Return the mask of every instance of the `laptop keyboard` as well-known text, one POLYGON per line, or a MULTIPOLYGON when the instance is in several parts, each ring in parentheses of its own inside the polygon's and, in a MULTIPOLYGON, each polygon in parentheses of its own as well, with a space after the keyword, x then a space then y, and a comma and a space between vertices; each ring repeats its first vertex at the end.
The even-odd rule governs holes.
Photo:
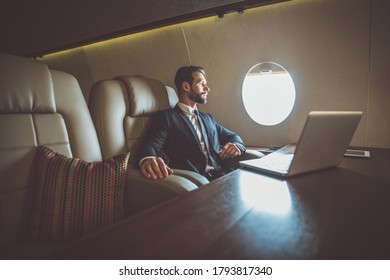
POLYGON ((284 146, 276 151, 274 151, 278 154, 286 154, 286 155, 290 154, 294 154, 295 153, 296 145, 297 144, 289 144, 285 146, 284 146))
POLYGON ((296 146, 295 144, 289 144, 261 158, 244 161, 239 162, 245 167, 252 168, 259 170, 266 170, 283 175, 288 175, 290 167, 293 159, 296 146))
POLYGON ((267 160, 263 160, 262 162, 262 166, 266 169, 273 170, 277 171, 281 173, 287 173, 290 167, 294 154, 289 153, 291 154, 271 153, 267 158, 267 160))

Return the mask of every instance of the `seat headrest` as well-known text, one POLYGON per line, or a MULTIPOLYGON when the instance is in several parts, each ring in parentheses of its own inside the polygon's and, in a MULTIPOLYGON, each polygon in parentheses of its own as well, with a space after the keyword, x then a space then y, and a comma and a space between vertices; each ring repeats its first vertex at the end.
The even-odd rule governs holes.
POLYGON ((48 67, 44 64, 34 60, 0 53, 0 113, 54 113, 56 110, 52 79, 48 67))
POLYGON ((113 78, 121 81, 126 85, 129 96, 130 117, 134 117, 147 116, 152 114, 160 110, 166 109, 171 107, 175 102, 175 97, 177 100, 177 96, 173 94, 174 90, 171 88, 167 87, 159 81, 153 79, 147 78, 140 76, 132 76, 123 75, 113 78))

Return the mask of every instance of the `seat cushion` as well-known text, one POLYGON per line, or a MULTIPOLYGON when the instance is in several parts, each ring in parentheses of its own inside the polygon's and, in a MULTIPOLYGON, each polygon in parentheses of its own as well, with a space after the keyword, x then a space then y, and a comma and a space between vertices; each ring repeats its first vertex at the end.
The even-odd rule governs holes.
MULTIPOLYGON (((164 84, 157 80, 140 76, 132 76, 122 75, 114 78, 114 79, 121 80, 126 86, 128 94, 129 104, 129 113, 131 117, 149 116, 155 113, 160 110, 165 109, 170 107, 170 102, 169 98, 174 96, 168 88, 164 84)), ((177 96, 176 99, 177 102, 177 96)))
POLYGON ((56 112, 56 107, 52 79, 47 65, 38 62, 34 60, 0 53, 0 113, 52 113, 56 112))
POLYGON ((33 211, 32 230, 32 236, 35 241, 68 241, 112 224, 124 218, 123 200, 129 154, 118 155, 102 162, 89 162, 75 158, 70 158, 60 154, 44 146, 37 147, 35 162, 36 166, 36 187, 33 211))

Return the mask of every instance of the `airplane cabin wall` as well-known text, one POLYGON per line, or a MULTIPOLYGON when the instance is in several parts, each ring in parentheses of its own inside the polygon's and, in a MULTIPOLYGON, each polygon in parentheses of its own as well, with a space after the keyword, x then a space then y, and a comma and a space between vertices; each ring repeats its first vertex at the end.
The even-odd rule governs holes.
MULTIPOLYGON (((248 146, 277 146, 297 141, 308 111, 317 110, 362 110, 364 115, 351 144, 357 146, 390 148, 390 127, 388 123, 390 116, 390 80, 387 76, 389 64, 390 35, 387 29, 390 20, 387 14, 390 4, 385 0, 295 0, 278 4, 246 10, 243 14, 229 14, 220 20, 217 16, 148 31, 47 56, 40 59, 51 67, 71 73, 76 76, 86 97, 93 82, 123 74, 132 74, 155 78, 173 87, 173 79, 176 69, 183 65, 191 64, 205 67, 210 88, 209 101, 199 109, 211 113, 221 124, 241 135, 248 146), (290 116, 282 124, 267 127, 256 124, 246 113, 241 96, 241 88, 246 73, 254 64, 271 61, 284 65, 294 80, 297 95, 296 103, 290 116)), ((268 105, 259 103, 259 111, 268 105)))

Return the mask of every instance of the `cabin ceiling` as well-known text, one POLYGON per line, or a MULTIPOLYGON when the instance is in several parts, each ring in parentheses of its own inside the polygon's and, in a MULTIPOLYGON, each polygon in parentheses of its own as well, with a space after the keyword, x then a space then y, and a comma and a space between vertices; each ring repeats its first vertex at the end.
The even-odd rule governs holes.
POLYGON ((1 38, 0 51, 6 53, 30 57, 34 57, 111 38, 138 32, 162 26, 214 15, 221 15, 225 12, 231 12, 252 7, 266 5, 291 0, 162 0, 65 0, 61 1, 55 0, 5 0, 0 11, 0 33, 1 38))

